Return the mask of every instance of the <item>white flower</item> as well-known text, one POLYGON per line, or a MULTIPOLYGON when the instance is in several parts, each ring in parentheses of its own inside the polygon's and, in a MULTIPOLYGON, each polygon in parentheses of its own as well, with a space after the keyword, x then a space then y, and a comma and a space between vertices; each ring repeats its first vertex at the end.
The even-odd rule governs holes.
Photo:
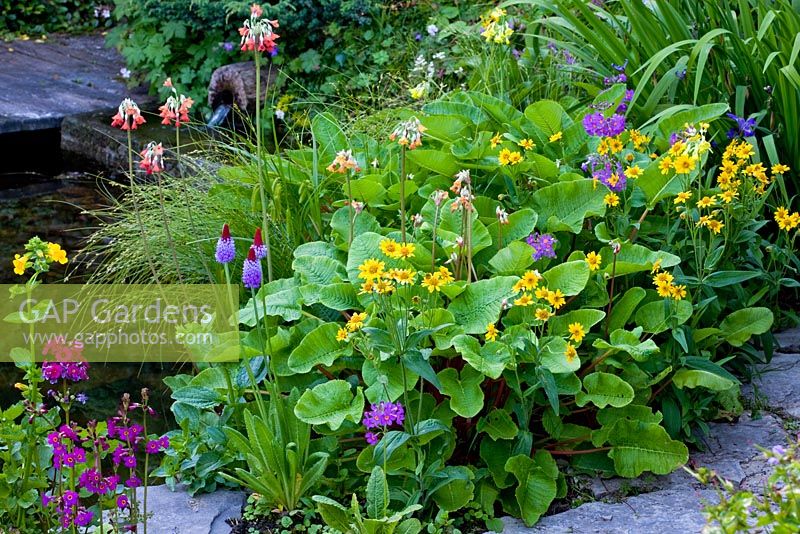
POLYGON ((429 24, 426 29, 428 34, 432 37, 436 36, 436 35, 439 31, 438 27, 434 24, 429 24))
POLYGON ((444 59, 446 56, 445 52, 442 51, 437 53, 432 56, 433 59, 440 60, 444 59))
POLYGON ((284 120, 285 116, 285 111, 281 109, 276 109, 275 112, 275 117, 279 120, 284 120))
POLYGON ((122 67, 119 72, 121 77, 125 79, 129 79, 130 78, 132 73, 129 69, 122 67))

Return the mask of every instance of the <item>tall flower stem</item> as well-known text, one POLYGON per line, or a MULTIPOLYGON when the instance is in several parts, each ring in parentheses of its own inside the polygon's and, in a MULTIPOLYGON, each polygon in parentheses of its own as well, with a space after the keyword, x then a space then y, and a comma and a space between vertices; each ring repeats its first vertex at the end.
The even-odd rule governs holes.
MULTIPOLYGON (((149 473, 149 454, 145 454, 144 463, 144 470, 143 477, 144 475, 143 494, 143 534, 147 534, 147 525, 148 521, 147 510, 148 493, 149 473)), ((143 435, 147 438, 147 413, 145 409, 143 412, 143 435)))
POLYGON ((266 194, 266 186, 261 159, 262 153, 261 100, 261 56, 257 49, 254 53, 256 80, 255 78, 256 92, 256 112, 255 116, 256 124, 256 163, 258 175, 262 217, 262 228, 264 232, 265 244, 267 248, 266 263, 267 261, 267 278, 270 283, 273 279, 270 236, 270 229, 268 225, 268 218, 266 194))
POLYGON ((432 233, 431 256, 431 272, 435 272, 435 254, 437 234, 437 230, 438 222, 440 211, 440 206, 437 205, 435 211, 433 225, 432 233))
POLYGON ((349 204, 348 205, 349 229, 348 246, 352 245, 352 241, 354 236, 355 209, 353 205, 353 198, 351 188, 351 182, 350 175, 349 171, 345 173, 346 181, 346 185, 349 204))
POLYGON ((405 183, 406 175, 405 171, 406 147, 401 145, 400 160, 400 185, 399 189, 400 197, 400 203, 401 231, 402 241, 406 243, 406 224, 405 201, 405 183))
MULTIPOLYGON (((266 420, 267 414, 255 376, 252 370, 249 356, 245 356, 245 366, 255 397, 256 404, 259 410, 259 414, 263 420, 266 420)), ((258 317, 258 310, 256 293, 255 289, 251 289, 252 300, 256 321, 258 317)), ((265 359, 266 357, 266 348, 262 339, 261 346, 262 344, 262 354, 265 359)))
POLYGON ((134 156, 133 151, 131 130, 127 129, 128 160, 129 166, 129 176, 131 191, 131 197, 134 207, 135 216, 139 227, 145 253, 150 268, 156 283, 158 283, 158 277, 152 257, 150 253, 144 226, 138 206, 135 191, 136 186, 133 168, 133 160, 134 156))
POLYGON ((616 270, 617 254, 613 253, 613 258, 611 278, 611 282, 608 307, 606 316, 605 333, 605 337, 608 337, 608 333, 611 318, 611 314, 613 307, 613 302, 615 286, 615 274, 616 270))

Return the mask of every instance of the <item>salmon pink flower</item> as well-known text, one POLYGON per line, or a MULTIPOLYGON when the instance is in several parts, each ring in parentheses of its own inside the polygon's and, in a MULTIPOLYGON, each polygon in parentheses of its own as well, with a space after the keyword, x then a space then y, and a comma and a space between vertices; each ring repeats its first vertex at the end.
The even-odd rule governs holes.
POLYGON ((279 27, 278 21, 265 18, 261 18, 263 14, 263 9, 257 4, 252 4, 250 12, 250 18, 244 21, 243 26, 238 30, 241 37, 241 51, 253 51, 266 52, 274 56, 277 52, 277 46, 274 41, 280 36, 274 32, 273 29, 279 27))
POLYGON ((164 170, 163 159, 163 149, 162 144, 151 141, 147 145, 141 152, 142 159, 139 165, 148 175, 160 172, 164 170))
POLYGON ((121 103, 118 108, 117 114, 113 116, 111 126, 114 127, 119 127, 123 130, 130 130, 135 129, 140 125, 146 122, 142 115, 138 106, 131 98, 125 98, 121 103))
POLYGON ((167 99, 164 105, 160 106, 159 111, 162 118, 162 124, 180 126, 181 123, 188 123, 190 119, 188 113, 194 102, 192 99, 182 94, 179 95, 170 78, 166 79, 163 85, 171 89, 172 93, 167 99))

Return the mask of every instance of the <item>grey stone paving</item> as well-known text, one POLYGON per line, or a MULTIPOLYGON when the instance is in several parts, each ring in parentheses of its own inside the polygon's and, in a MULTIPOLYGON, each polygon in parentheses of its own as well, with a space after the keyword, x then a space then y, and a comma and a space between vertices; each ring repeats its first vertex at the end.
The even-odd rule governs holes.
MULTIPOLYGON (((244 492, 223 490, 212 493, 190 497, 186 492, 179 489, 173 492, 165 485, 148 487, 148 512, 150 516, 148 523, 148 534, 229 534, 231 529, 225 522, 229 517, 241 517, 241 510, 246 498, 244 492)), ((139 532, 143 531, 140 525, 139 532)), ((141 491, 138 498, 141 499, 141 491)))
POLYGON ((0 47, 0 134, 59 127, 63 118, 72 114, 116 108, 124 97, 132 95, 120 75, 120 70, 124 65, 124 61, 117 51, 105 47, 104 38, 101 34, 76 36, 52 36, 45 42, 15 40, 0 47))

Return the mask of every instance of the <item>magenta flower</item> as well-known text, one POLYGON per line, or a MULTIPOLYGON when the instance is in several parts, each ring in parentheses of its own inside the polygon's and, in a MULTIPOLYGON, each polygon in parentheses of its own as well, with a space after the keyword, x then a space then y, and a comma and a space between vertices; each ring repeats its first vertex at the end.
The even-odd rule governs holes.
MULTIPOLYGON (((402 425, 405 419, 405 414, 403 406, 400 402, 394 403, 386 401, 382 401, 376 404, 371 404, 370 409, 364 413, 362 422, 367 429, 385 428, 394 425, 402 425)), ((366 441, 371 445, 376 444, 381 437, 377 434, 370 431, 365 434, 366 441)))
POLYGON ((535 232, 526 239, 527 242, 534 250, 532 254, 533 259, 536 261, 544 257, 555 258, 556 256, 554 249, 557 240, 550 234, 540 234, 535 232))
POLYGON ((248 257, 244 262, 242 276, 242 281, 245 287, 245 288, 254 290, 259 288, 261 286, 262 278, 262 274, 261 267, 256 258, 256 255, 253 247, 251 247, 248 253, 248 257))
POLYGON ((129 504, 129 501, 127 495, 123 494, 122 494, 117 497, 116 503, 118 508, 123 509, 128 508, 129 504))
POLYGON ((84 509, 79 510, 74 519, 74 524, 77 526, 88 526, 92 521, 93 517, 93 513, 91 511, 84 509))
POLYGON ((221 264, 226 264, 232 262, 235 258, 235 254, 236 254, 234 242, 231 236, 228 224, 226 223, 223 227, 221 235, 217 243, 215 255, 216 261, 221 264))
POLYGON ((256 259, 261 260, 267 256, 267 249, 263 241, 261 228, 256 228, 253 243, 251 246, 255 253, 256 259))

